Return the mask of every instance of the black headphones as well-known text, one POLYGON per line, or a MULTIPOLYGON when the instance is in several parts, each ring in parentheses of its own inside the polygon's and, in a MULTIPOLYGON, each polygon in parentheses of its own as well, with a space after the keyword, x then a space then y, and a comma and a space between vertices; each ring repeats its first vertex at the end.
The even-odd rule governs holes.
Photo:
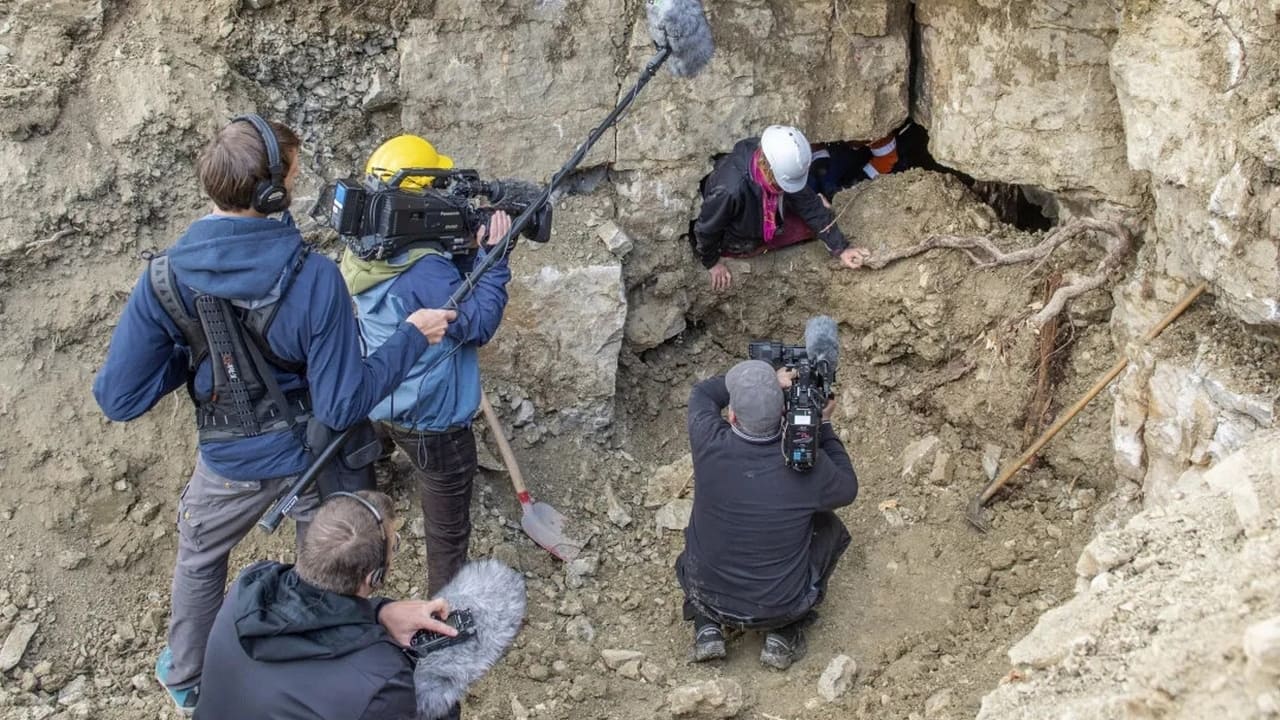
POLYGON ((345 497, 353 499, 366 508, 374 517, 378 525, 382 539, 379 567, 372 572, 369 579, 370 587, 376 590, 383 585, 387 571, 387 550, 386 545, 388 541, 383 523, 383 518, 381 514, 372 503, 354 493, 342 491, 329 493, 328 498, 345 497))
POLYGON ((269 215, 287 210, 289 203, 289 194, 284 185, 284 171, 283 160, 275 133, 264 119, 256 114, 246 114, 235 117, 232 122, 246 122, 253 126, 262 139, 266 150, 270 176, 270 180, 259 180, 254 188, 251 203, 252 208, 261 213, 269 215))

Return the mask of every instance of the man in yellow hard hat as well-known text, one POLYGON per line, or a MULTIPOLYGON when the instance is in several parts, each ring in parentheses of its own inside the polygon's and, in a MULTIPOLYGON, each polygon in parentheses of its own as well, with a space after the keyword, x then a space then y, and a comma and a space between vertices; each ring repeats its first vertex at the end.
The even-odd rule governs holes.
MULTIPOLYGON (((384 182, 389 181, 399 169, 414 167, 445 170, 454 168, 453 160, 448 156, 439 153, 431 143, 419 136, 405 134, 391 138, 379 146, 369 158, 365 170, 366 175, 375 176, 384 182)), ((410 176, 402 182, 401 187, 410 190, 418 190, 430 186, 432 181, 429 177, 418 177, 410 176)))
MULTIPOLYGON (((477 280, 474 290, 457 307, 458 316, 438 348, 424 353, 402 384, 372 410, 370 417, 385 424, 388 433, 414 464, 421 488, 427 551, 427 594, 436 594, 465 563, 471 530, 470 509, 473 479, 477 468, 476 443, 470 426, 482 399, 477 349, 496 333, 508 299, 506 286, 511 277, 505 256, 477 280)), ((404 308, 419 307, 426 297, 444 304, 479 260, 507 234, 512 220, 504 211, 494 211, 488 228, 478 229, 476 251, 459 255, 432 241, 416 240, 390 250, 382 260, 361 260, 348 248, 340 265, 357 307, 359 321, 369 352, 374 352, 403 320, 404 308)), ((384 142, 371 156, 365 172, 386 181, 404 168, 452 168, 453 162, 420 136, 402 135, 384 142)), ((400 189, 427 189, 431 177, 408 178, 401 183, 400 189)))

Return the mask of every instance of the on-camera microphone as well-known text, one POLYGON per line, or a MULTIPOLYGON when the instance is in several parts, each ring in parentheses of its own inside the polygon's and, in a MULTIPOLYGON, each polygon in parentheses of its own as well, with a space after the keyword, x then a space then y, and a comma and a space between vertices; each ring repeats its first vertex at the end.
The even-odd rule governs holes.
POLYGON ((522 575, 495 560, 482 560, 466 564, 438 595, 447 601, 451 612, 468 610, 474 621, 473 635, 464 641, 422 655, 417 661, 414 676, 419 720, 435 720, 446 717, 454 704, 462 700, 469 686, 483 677, 504 655, 522 626, 526 603, 525 583, 522 575))
POLYGON ((831 380, 835 377, 839 360, 839 349, 837 323, 830 317, 826 316, 817 316, 810 319, 806 325, 805 334, 805 342, 806 354, 809 360, 815 368, 825 361, 831 380))
POLYGON ((691 77, 699 73, 709 62, 714 52, 714 45, 709 24, 706 19, 701 3, 697 0, 649 0, 647 4, 648 33, 657 47, 670 49, 668 67, 673 74, 680 77, 691 77))

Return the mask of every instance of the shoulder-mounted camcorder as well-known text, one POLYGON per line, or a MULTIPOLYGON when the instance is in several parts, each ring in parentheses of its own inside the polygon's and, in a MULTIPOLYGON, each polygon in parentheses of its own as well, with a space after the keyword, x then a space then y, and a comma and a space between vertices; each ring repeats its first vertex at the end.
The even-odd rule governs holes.
POLYGON ((798 471, 804 472, 812 469, 815 463, 823 411, 829 400, 833 397, 838 349, 832 323, 829 337, 806 331, 807 346, 787 345, 777 341, 752 341, 748 347, 749 359, 765 361, 776 369, 784 368, 795 371, 796 376, 785 393, 785 407, 782 446, 784 458, 788 466, 798 471))
MULTIPOLYGON (((476 171, 460 169, 404 168, 385 181, 374 175, 366 176, 363 180, 341 179, 333 185, 327 215, 321 218, 338 233, 356 256, 364 260, 382 260, 411 247, 428 247, 457 255, 475 251, 477 229, 486 226, 497 209, 516 217, 531 205, 542 190, 535 184, 518 180, 483 181, 476 171), (430 186, 405 188, 404 181, 413 177, 415 187, 430 178, 430 186), (483 207, 477 206, 474 201, 483 195, 491 204, 483 207)), ((545 204, 520 234, 534 242, 545 243, 550 239, 552 216, 551 204, 545 204)))

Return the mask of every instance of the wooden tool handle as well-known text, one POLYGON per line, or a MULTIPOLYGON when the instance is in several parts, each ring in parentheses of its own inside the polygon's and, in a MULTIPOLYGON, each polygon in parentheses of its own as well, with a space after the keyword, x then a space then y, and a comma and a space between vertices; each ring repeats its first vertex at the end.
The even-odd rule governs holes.
POLYGON ((529 495, 522 475, 513 452, 506 437, 501 422, 482 390, 481 408, 485 419, 498 445, 500 454, 509 473, 519 499, 522 504, 529 501, 529 495))
MULTIPOLYGON (((979 495, 979 504, 985 504, 1016 473, 1028 462, 1057 434, 1095 397, 1126 368, 1129 358, 1123 357, 1056 421, 1017 459, 979 495)), ((1141 338, 1144 343, 1151 341, 1176 319, 1207 289, 1207 283, 1202 283, 1193 289, 1153 327, 1141 338)))

